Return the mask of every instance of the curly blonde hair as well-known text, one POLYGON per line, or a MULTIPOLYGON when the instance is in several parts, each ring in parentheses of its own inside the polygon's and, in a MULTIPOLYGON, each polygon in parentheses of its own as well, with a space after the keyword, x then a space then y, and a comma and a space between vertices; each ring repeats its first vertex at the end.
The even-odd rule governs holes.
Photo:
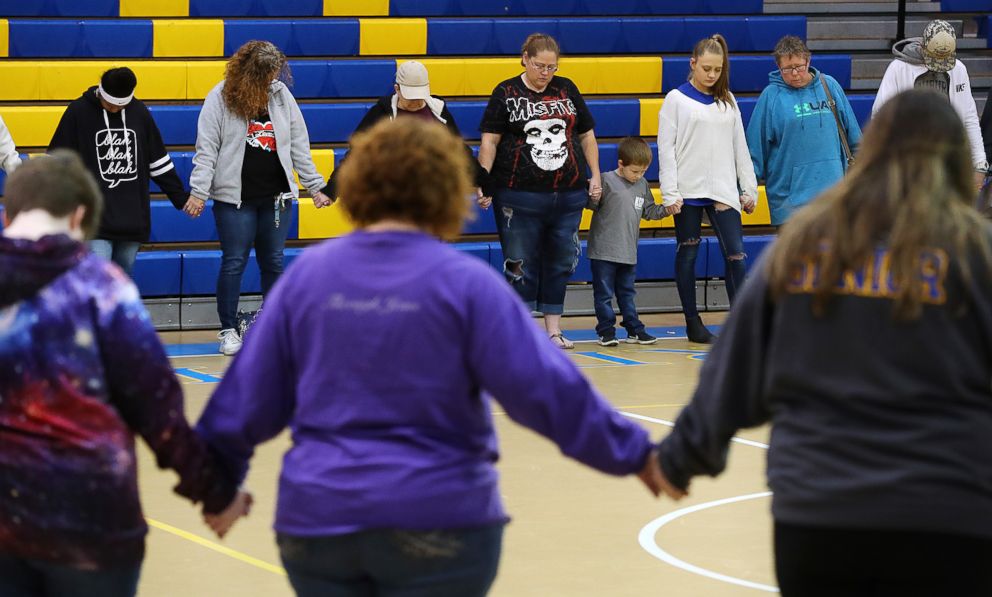
POLYGON ((225 83, 222 94, 228 109, 244 119, 254 118, 267 112, 269 88, 272 81, 278 79, 289 85, 292 80, 286 56, 273 44, 267 41, 253 40, 242 45, 228 61, 225 72, 225 83))
POLYGON ((400 118, 381 121, 367 131, 355 135, 352 139, 349 159, 342 165, 338 182, 342 205, 356 225, 361 228, 389 219, 410 223, 440 238, 449 240, 458 236, 470 211, 471 172, 470 163, 463 141, 441 126, 414 118, 400 118))

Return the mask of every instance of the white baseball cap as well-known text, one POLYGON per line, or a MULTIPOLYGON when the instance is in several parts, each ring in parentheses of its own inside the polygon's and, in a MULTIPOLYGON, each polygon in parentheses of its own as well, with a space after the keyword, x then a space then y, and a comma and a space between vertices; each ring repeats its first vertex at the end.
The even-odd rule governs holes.
POLYGON ((423 64, 417 61, 407 61, 401 65, 397 70, 396 81, 400 88, 400 92, 403 98, 410 100, 425 100, 431 96, 427 69, 423 64))

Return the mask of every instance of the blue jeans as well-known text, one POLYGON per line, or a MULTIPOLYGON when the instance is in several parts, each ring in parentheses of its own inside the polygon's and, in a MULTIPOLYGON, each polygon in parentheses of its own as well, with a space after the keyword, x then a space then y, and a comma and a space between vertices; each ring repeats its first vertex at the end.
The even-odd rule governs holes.
POLYGON ((366 531, 337 536, 313 537, 298 537, 281 534, 277 537, 281 558, 297 597, 481 597, 486 595, 496 576, 501 551, 503 524, 473 529, 422 531, 386 530, 366 531))
POLYGON ((133 268, 136 259, 136 255, 140 248, 141 243, 136 241, 126 241, 99 239, 95 239, 88 242, 91 252, 107 260, 112 261, 120 267, 128 276, 132 276, 133 268))
POLYGON ((597 319, 596 332, 598 336, 608 336, 615 335, 616 316, 612 304, 614 293, 623 318, 621 323, 630 337, 644 331, 645 327, 638 317, 634 300, 636 295, 635 284, 635 275, 636 265, 618 263, 590 258, 592 274, 595 311, 597 319))
POLYGON ((504 256, 504 275, 531 310, 553 315, 563 313, 566 286, 578 263, 580 252, 578 229, 583 209, 588 199, 585 189, 547 193, 499 189, 494 196, 494 214, 504 256))
POLYGON ((9 597, 132 597, 136 594, 140 572, 140 566, 103 570, 81 570, 38 560, 24 559, 6 555, 0 555, 0 596, 9 597))
POLYGON ((732 304, 736 292, 744 282, 746 271, 746 257, 744 253, 742 224, 740 212, 730 209, 719 211, 712 205, 700 207, 686 204, 674 218, 677 240, 678 244, 675 264, 676 282, 685 317, 694 317, 698 315, 695 290, 695 265, 700 243, 702 213, 706 213, 719 241, 726 268, 725 280, 728 297, 732 304))
POLYGON ((253 244, 261 276, 261 285, 263 296, 267 294, 283 271, 283 255, 289 222, 284 209, 279 228, 275 227, 275 211, 272 202, 266 202, 262 205, 242 204, 241 209, 232 204, 215 201, 212 209, 222 250, 222 260, 217 283, 217 309, 222 329, 236 328, 236 319, 243 275, 253 244))

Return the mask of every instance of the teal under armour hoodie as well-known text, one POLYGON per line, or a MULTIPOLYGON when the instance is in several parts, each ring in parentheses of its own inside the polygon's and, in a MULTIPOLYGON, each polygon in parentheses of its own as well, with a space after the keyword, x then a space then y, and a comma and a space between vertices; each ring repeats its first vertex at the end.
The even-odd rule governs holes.
POLYGON ((786 83, 778 70, 769 73, 769 84, 760 95, 746 132, 747 142, 757 178, 765 181, 772 225, 782 225, 790 214, 842 178, 847 166, 835 120, 831 112, 820 78, 827 82, 853 153, 861 140, 861 130, 844 91, 835 79, 811 67, 812 80, 803 88, 793 88, 786 83))

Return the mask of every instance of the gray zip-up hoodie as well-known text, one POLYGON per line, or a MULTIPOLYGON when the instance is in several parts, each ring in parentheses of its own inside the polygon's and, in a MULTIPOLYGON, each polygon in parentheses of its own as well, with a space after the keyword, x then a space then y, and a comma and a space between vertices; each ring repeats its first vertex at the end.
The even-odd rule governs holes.
MULTIPOLYGON (((199 116, 194 166, 190 179, 191 194, 201 198, 208 198, 241 206, 241 173, 246 145, 247 121, 229 110, 222 96, 223 80, 208 93, 199 116)), ((277 154, 294 197, 298 197, 298 188, 293 175, 294 168, 303 184, 313 196, 324 187, 323 177, 317 171, 311 156, 308 131, 299 106, 286 85, 278 80, 270 84, 268 111, 275 130, 277 154)))

